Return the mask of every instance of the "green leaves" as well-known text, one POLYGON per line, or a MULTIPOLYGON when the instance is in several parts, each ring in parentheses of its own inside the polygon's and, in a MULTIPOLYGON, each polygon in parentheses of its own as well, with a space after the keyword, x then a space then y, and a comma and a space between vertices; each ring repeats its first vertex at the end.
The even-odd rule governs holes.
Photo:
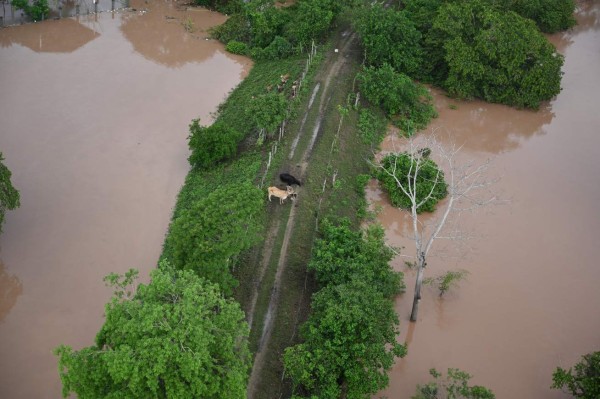
POLYGON ((13 187, 11 180, 12 173, 3 163, 4 158, 2 152, 0 152, 0 234, 2 231, 2 223, 3 225, 6 210, 12 210, 18 208, 20 205, 20 193, 13 187))
POLYGON ((553 372, 553 383, 551 388, 567 390, 575 397, 587 399, 592 399, 600 397, 600 351, 583 355, 580 362, 568 370, 563 369, 559 367, 553 372))
POLYGON ((296 388, 300 387, 315 397, 336 399, 342 396, 349 398, 366 398, 388 385, 387 371, 393 364, 394 358, 405 354, 406 348, 396 342, 398 320, 393 307, 392 297, 404 288, 402 274, 393 271, 388 263, 392 256, 391 250, 383 243, 383 230, 379 227, 371 227, 363 232, 351 230, 349 221, 344 219, 337 226, 325 219, 320 226, 322 238, 317 241, 313 258, 309 267, 316 271, 317 280, 325 287, 313 295, 311 316, 302 329, 303 343, 286 349, 284 356, 286 371, 296 388))
POLYGON ((259 217, 264 206, 264 193, 249 183, 235 185, 227 185, 217 189, 203 198, 191 204, 190 208, 183 210, 172 223, 165 245, 164 257, 169 260, 176 269, 190 269, 214 283, 219 284, 225 293, 229 295, 237 283, 230 272, 238 254, 261 240, 262 222, 259 217))
POLYGON ((438 73, 431 77, 444 87, 451 95, 463 98, 481 98, 487 101, 496 102, 519 107, 538 108, 541 102, 552 98, 560 92, 561 69, 563 62, 563 58, 539 31, 533 22, 511 11, 503 12, 491 7, 483 0, 475 0, 467 2, 453 2, 442 5, 439 9, 432 27, 427 34, 428 49, 434 70, 438 73))
POLYGON ((358 74, 358 78, 361 83, 361 89, 369 102, 382 108, 408 136, 418 129, 425 127, 430 120, 437 115, 432 104, 432 98, 428 91, 425 87, 414 82, 406 75, 402 73, 397 73, 391 65, 385 63, 381 68, 368 67, 358 74))
POLYGON ((416 394, 411 399, 434 399, 441 398, 464 399, 495 399, 495 396, 491 390, 481 386, 469 386, 468 383, 471 377, 468 373, 455 368, 448 368, 447 375, 444 379, 443 374, 434 369, 430 369, 430 374, 434 377, 435 381, 422 385, 418 385, 416 394))
POLYGON ((140 285, 132 298, 125 300, 117 293, 106 306, 106 321, 97 336, 95 345, 76 352, 64 345, 57 348, 54 353, 59 357, 59 368, 63 385, 63 397, 75 392, 80 398, 187 398, 191 397, 214 398, 244 398, 246 381, 250 365, 250 357, 247 346, 248 326, 243 320, 244 316, 237 303, 223 298, 217 287, 206 282, 190 271, 175 271, 164 262, 160 268, 151 273, 151 284, 140 285))
POLYGON ((390 154, 383 158, 381 163, 383 170, 378 170, 376 176, 388 194, 393 205, 405 209, 410 209, 415 202, 417 214, 424 211, 433 212, 438 201, 446 197, 448 193, 443 171, 440 170, 435 162, 425 157, 414 157, 407 153, 399 153, 397 154, 390 154))
POLYGON ((245 110, 248 117, 258 129, 265 129, 268 134, 274 133, 277 128, 285 119, 287 115, 288 104, 287 101, 283 95, 278 93, 268 93, 255 97, 245 110))
POLYGON ((240 134, 230 127, 221 122, 217 122, 210 126, 204 127, 199 125, 199 119, 194 119, 190 125, 190 134, 188 137, 188 144, 191 151, 191 154, 188 160, 193 167, 208 168, 221 161, 229 158, 236 154, 237 147, 237 142, 241 139, 240 134))

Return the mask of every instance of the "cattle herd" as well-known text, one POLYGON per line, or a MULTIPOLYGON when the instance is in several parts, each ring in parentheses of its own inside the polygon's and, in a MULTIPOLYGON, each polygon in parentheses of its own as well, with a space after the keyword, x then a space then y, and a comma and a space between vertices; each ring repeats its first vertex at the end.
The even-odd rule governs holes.
POLYGON ((293 198, 297 196, 296 192, 292 186, 296 185, 301 186, 301 182, 292 175, 288 173, 281 173, 279 176, 282 182, 286 183, 286 189, 284 190, 279 188, 275 186, 268 187, 268 198, 270 202, 272 195, 280 199, 280 204, 283 204, 288 197, 293 198))

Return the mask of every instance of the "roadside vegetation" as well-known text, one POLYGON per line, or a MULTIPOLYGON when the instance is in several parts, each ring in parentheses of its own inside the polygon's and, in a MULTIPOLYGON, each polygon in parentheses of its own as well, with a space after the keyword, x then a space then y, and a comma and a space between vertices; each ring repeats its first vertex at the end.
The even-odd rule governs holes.
MULTIPOLYGON (((436 84, 458 97, 475 97, 533 109, 559 92, 562 60, 532 22, 515 13, 503 11, 540 2, 465 0, 453 2, 414 0, 386 8, 359 0, 298 0, 284 6, 271 0, 195 0, 196 4, 230 14, 228 21, 211 32, 233 53, 251 56, 256 62, 249 75, 218 108, 213 125, 203 126, 199 120, 191 121, 189 140, 191 169, 179 195, 157 269, 150 284, 128 289, 136 273, 107 278, 116 288, 94 346, 76 352, 67 346, 57 347, 64 397, 75 391, 81 397, 241 397, 264 398, 283 397, 366 398, 388 385, 387 371, 407 349, 396 341, 399 326, 392 299, 404 289, 403 276, 388 266, 393 253, 383 242, 383 230, 378 226, 360 227, 369 218, 364 190, 372 172, 368 162, 383 137, 388 120, 399 126, 408 137, 436 116, 429 93, 418 81, 436 84), (276 185, 278 172, 292 169, 301 174, 302 188, 294 205, 265 202, 267 185, 276 185), (254 378, 247 389, 252 353, 264 355, 254 378), (272 333, 269 340, 263 332, 269 326, 272 333), (353 25, 361 40, 354 42, 353 25), (342 55, 331 50, 347 49, 342 55)), ((420 159, 431 168, 431 176, 443 179, 443 174, 422 155, 420 159)), ((439 184, 436 201, 446 196, 445 185, 439 184)), ((544 20, 561 20, 552 9, 544 20)), ((395 154, 392 162, 403 162, 405 155, 395 154)), ((461 382, 469 376, 457 374, 461 382)), ((426 205, 432 211, 436 202, 426 205)))

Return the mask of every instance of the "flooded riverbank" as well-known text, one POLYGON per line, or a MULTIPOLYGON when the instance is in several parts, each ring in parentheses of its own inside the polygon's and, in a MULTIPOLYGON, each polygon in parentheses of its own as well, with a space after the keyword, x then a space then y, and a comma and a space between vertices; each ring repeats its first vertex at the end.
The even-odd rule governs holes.
MULTIPOLYGON (((446 270, 467 269, 469 277, 441 300, 430 287, 424 290, 417 323, 409 323, 415 274, 406 272, 407 291, 397 302, 396 308, 401 321, 401 340, 408 342, 408 357, 397 361, 390 373, 390 387, 376 397, 407 398, 414 394, 416 385, 432 380, 427 371, 433 367, 445 372, 448 367, 460 368, 475 376, 471 382, 491 388, 498 398, 548 399, 571 397, 550 388, 552 371, 558 366, 569 368, 585 353, 600 350, 600 315, 597 310, 600 299, 600 271, 597 238, 600 234, 600 218, 596 209, 600 199, 599 114, 597 109, 600 93, 600 2, 583 1, 577 15, 579 25, 569 32, 550 38, 565 56, 562 91, 557 98, 537 112, 523 111, 477 101, 469 102, 455 101, 435 92, 435 99, 440 115, 430 127, 459 144, 464 144, 461 156, 480 161, 493 158, 492 177, 501 177, 495 188, 510 203, 480 210, 462 219, 461 227, 477 236, 467 244, 470 251, 454 259, 449 251, 429 258, 425 276, 435 276, 446 270)), ((389 207, 386 196, 372 183, 367 194, 371 203, 383 207, 378 219, 385 226, 388 244, 407 247, 403 253, 414 254, 414 244, 409 238, 410 227, 407 213, 389 207)), ((403 258, 396 258, 395 269, 405 270, 403 258)), ((451 246, 440 240, 434 244, 434 250, 451 246)), ((389 151, 391 140, 386 140, 382 148, 389 151)))
POLYGON ((223 22, 227 17, 203 10, 187 11, 173 2, 152 4, 131 2, 136 12, 105 13, 0 29, 1 123, 0 148, 13 175, 12 181, 21 194, 21 208, 8 212, 0 241, 0 398, 60 398, 60 382, 53 348, 62 343, 78 348, 91 345, 103 321, 103 307, 111 292, 103 285, 102 277, 111 272, 123 272, 132 267, 139 268, 144 279, 156 264, 176 196, 188 170, 187 125, 197 116, 206 123, 217 106, 247 73, 251 65, 248 59, 227 54, 220 43, 206 39, 206 28, 223 22))

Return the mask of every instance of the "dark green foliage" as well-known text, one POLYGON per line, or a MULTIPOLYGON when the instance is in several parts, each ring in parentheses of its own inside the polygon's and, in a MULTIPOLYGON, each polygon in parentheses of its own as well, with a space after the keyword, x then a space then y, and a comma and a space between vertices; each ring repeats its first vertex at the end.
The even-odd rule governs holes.
POLYGON ((458 369, 448 368, 447 377, 441 379, 442 375, 434 369, 430 369, 430 373, 436 380, 424 385, 418 385, 416 394, 411 399, 436 399, 441 398, 468 399, 495 399, 493 392, 487 388, 480 386, 468 386, 468 382, 472 376, 458 369))
POLYGON ((286 39, 280 36, 276 36, 273 40, 268 46, 263 49, 259 48, 255 48, 252 53, 253 58, 260 60, 276 60, 286 58, 295 52, 290 42, 286 39))
POLYGON ((251 101, 246 110, 249 120, 254 126, 256 128, 260 130, 264 129, 269 134, 274 133, 277 128, 285 119, 287 115, 288 103, 283 95, 275 92, 261 95, 256 97, 251 101))
POLYGON ((173 220, 165 245, 163 256, 177 269, 193 270, 200 276, 220 285, 223 292, 229 295, 238 283, 231 274, 231 268, 235 265, 236 257, 244 250, 259 242, 263 238, 260 234, 263 228, 263 222, 260 217, 264 207, 265 194, 250 183, 223 185, 204 197, 190 204, 189 208, 179 212, 178 217, 173 220))
POLYGON ((551 388, 565 390, 577 398, 592 399, 600 398, 600 351, 583 355, 581 361, 574 366, 574 371, 572 367, 567 370, 558 367, 553 374, 553 383, 551 388))
POLYGON ((395 71, 412 76, 418 76, 422 64, 421 33, 416 29, 414 24, 402 11, 398 11, 391 8, 385 8, 380 4, 368 8, 358 19, 355 25, 366 53, 366 60, 369 65, 380 67, 387 63, 391 65, 395 71))
POLYGON ((438 116, 432 104, 432 97, 425 87, 414 82, 404 74, 398 73, 388 64, 384 64, 381 68, 367 67, 358 75, 362 92, 370 103, 381 107, 407 135, 411 135, 416 130, 425 127, 432 118, 438 116))
POLYGON ((405 287, 402 278, 402 274, 395 272, 390 268, 389 263, 394 256, 393 251, 384 243, 384 231, 381 226, 373 225, 362 231, 351 230, 349 219, 344 219, 337 225, 326 219, 321 224, 320 228, 321 238, 316 241, 313 258, 308 268, 316 271, 317 281, 323 286, 345 284, 357 278, 370 284, 387 297, 391 297, 403 291, 405 287))
POLYGON ((447 185, 444 180, 444 173, 438 167, 435 162, 430 159, 419 157, 413 157, 407 153, 399 153, 397 154, 388 154, 382 161, 382 165, 385 170, 378 169, 376 176, 388 194, 393 205, 405 209, 411 209, 413 200, 403 191, 415 196, 416 212, 420 213, 424 211, 433 212, 438 201, 446 197, 448 193, 447 189, 447 185), (391 172, 396 178, 390 175, 391 172), (412 184, 416 182, 416 187, 412 184), (417 175, 415 181, 415 172, 417 175))
POLYGON ((393 307, 392 297, 403 288, 402 275, 391 270, 388 263, 392 256, 390 249, 383 243, 383 230, 379 227, 368 228, 364 233, 351 230, 349 220, 344 220, 337 226, 326 220, 321 225, 322 238, 318 240, 310 267, 316 271, 318 281, 326 286, 313 295, 311 316, 302 329, 303 342, 286 350, 284 356, 286 371, 298 391, 324 399, 351 398, 367 398, 388 385, 387 371, 392 367, 395 356, 405 356, 406 348, 396 342, 398 320, 393 307))
POLYGON ((294 45, 298 45, 305 48, 309 46, 312 40, 318 40, 325 34, 331 25, 336 14, 337 8, 334 0, 299 0, 293 9, 293 17, 286 27, 285 35, 294 45))
POLYGON ((424 35, 431 29, 439 8, 445 0, 403 0, 404 6, 403 13, 411 20, 417 29, 424 35))
POLYGON ((375 113, 367 108, 362 108, 360 111, 358 125, 358 131, 361 139, 365 144, 378 145, 385 135, 387 124, 385 118, 375 113))
POLYGON ((106 281, 115 287, 115 294, 105 308, 106 321, 97 335, 95 345, 76 351, 63 344, 54 350, 58 358, 64 398, 74 393, 81 399, 116 398, 245 398, 247 378, 251 360, 247 343, 249 329, 238 304, 223 297, 217 286, 208 283, 189 271, 175 271, 164 262, 161 267, 151 272, 151 282, 147 285, 139 285, 135 292, 127 292, 127 286, 131 284, 137 272, 132 270, 124 276, 108 275, 106 281))
POLYGON ((552 33, 565 30, 575 25, 576 22, 573 15, 575 10, 575 2, 572 0, 486 0, 492 5, 503 11, 511 10, 526 18, 532 19, 537 25, 541 31, 548 33, 552 33))
POLYGON ((241 11, 243 7, 244 1, 242 0, 193 0, 193 4, 215 10, 225 14, 232 14, 241 11))
POLYGON ((538 108, 541 102, 552 98, 560 92, 561 69, 563 58, 540 32, 532 21, 524 18, 511 11, 506 12, 498 11, 482 0, 472 0, 467 2, 449 2, 440 7, 433 25, 427 36, 428 55, 432 68, 430 78, 445 88, 451 95, 463 98, 481 98, 487 101, 522 107, 538 108))
POLYGON ((234 54, 245 55, 248 53, 248 47, 246 43, 241 42, 234 40, 232 40, 227 43, 226 48, 227 51, 234 54))
POLYGON ((248 19, 243 13, 238 13, 233 15, 223 24, 210 29, 211 36, 223 43, 228 43, 232 41, 237 41, 245 43, 249 43, 251 38, 251 32, 248 19))
POLYGON ((20 206, 20 193, 13 187, 11 180, 12 173, 3 163, 4 158, 2 152, 0 152, 0 232, 2 232, 2 227, 6 211, 15 209, 20 206))
POLYGON ((217 122, 210 126, 204 127, 199 125, 199 119, 194 119, 190 125, 190 134, 188 137, 189 143, 188 143, 191 153, 188 160, 193 167, 205 168, 210 167, 218 162, 231 157, 236 153, 237 144, 240 139, 240 134, 223 123, 217 122))
POLYGON ((34 0, 30 5, 28 0, 11 0, 12 5, 17 9, 23 10, 28 17, 35 21, 40 21, 48 17, 50 10, 47 0, 34 0))

